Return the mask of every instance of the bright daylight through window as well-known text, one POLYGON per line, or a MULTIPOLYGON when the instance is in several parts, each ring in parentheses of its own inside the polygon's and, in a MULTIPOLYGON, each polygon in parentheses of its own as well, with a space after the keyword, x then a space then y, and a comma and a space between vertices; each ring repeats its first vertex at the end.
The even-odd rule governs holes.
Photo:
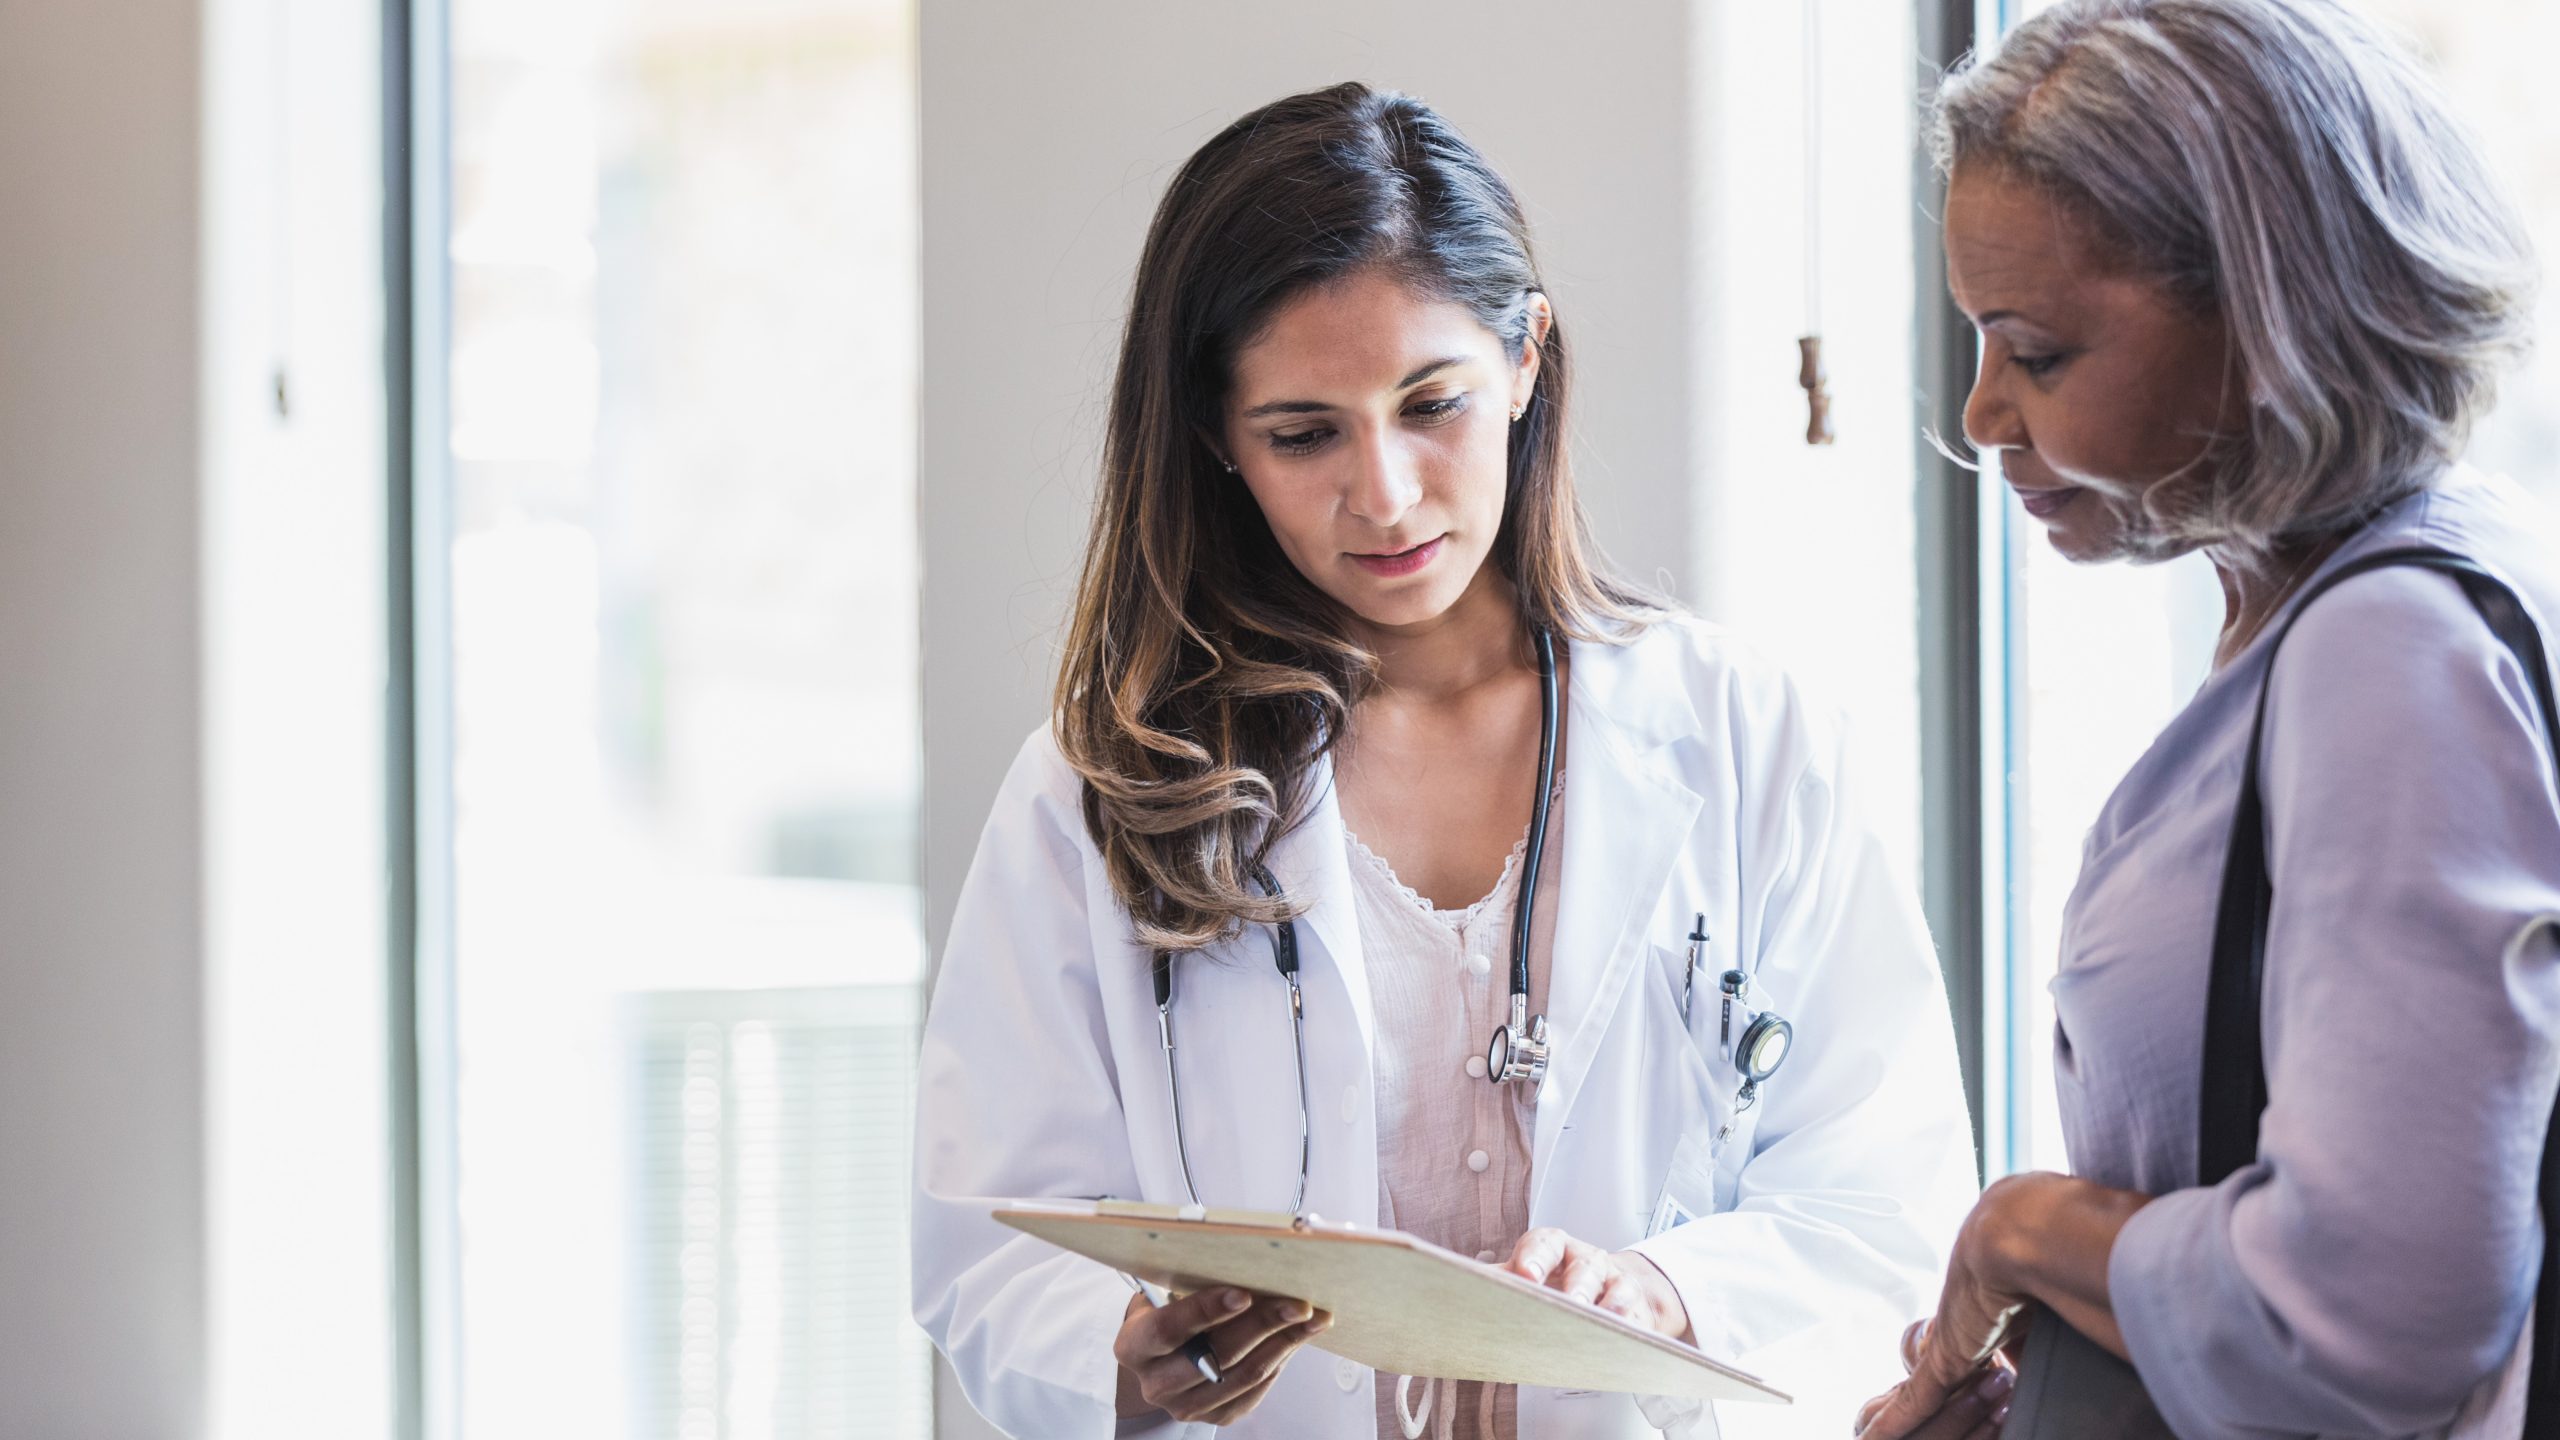
POLYGON ((922 949, 915 870, 919 761, 914 520, 915 166, 913 20, 906 0, 449 0, 451 216, 449 260, 451 436, 447 486, 454 795, 453 1110, 459 1200, 453 1235, 461 1438, 924 1436, 929 1426, 927 1345, 906 1317, 907 1170, 922 949))

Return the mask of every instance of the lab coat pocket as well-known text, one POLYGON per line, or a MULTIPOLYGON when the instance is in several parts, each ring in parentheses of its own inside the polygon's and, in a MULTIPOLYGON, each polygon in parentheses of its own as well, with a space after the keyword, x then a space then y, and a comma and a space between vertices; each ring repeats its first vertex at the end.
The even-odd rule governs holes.
POLYGON ((1663 1148, 1654 1161, 1643 1232, 1648 1237, 1719 1209, 1729 1201, 1730 1186, 1722 1181, 1726 1147, 1745 1139, 1748 1116, 1733 1113, 1741 1078, 1720 1055, 1713 1041, 1719 997, 1709 976, 1695 989, 1685 987, 1686 953, 1672 950, 1654 955, 1655 994, 1649 1004, 1649 1047, 1655 1054, 1657 1101, 1665 1124, 1654 1127, 1655 1143, 1663 1148))

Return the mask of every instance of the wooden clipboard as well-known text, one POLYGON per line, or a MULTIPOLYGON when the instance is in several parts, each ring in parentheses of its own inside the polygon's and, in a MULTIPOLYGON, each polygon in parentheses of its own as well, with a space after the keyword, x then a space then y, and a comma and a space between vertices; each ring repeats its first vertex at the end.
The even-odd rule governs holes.
POLYGON ((1334 1315, 1333 1327, 1309 1343, 1387 1374, 1514 1383, 1566 1389, 1785 1404, 1791 1397, 1743 1371, 1555 1291, 1401 1233, 1262 1213, 1104 1201, 1023 1201, 995 1209, 993 1217, 1010 1227, 1182 1294, 1220 1284, 1302 1299, 1334 1315))

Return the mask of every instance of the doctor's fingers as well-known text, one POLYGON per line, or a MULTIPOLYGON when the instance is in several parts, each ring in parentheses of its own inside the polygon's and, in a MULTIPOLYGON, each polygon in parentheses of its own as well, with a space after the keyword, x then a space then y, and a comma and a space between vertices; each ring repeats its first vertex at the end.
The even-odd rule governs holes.
POLYGON ((1256 1297, 1240 1288, 1214 1287, 1179 1297, 1158 1308, 1134 1298, 1113 1343, 1113 1355, 1122 1365, 1135 1370, 1151 1359, 1176 1354, 1190 1338, 1215 1326, 1250 1314, 1256 1297))
POLYGON ((1302 1300, 1261 1296, 1246 1312, 1205 1332, 1222 1374, 1279 1336, 1284 1336, 1289 1330, 1322 1320, 1329 1324, 1330 1316, 1302 1300))
POLYGON ((1595 1303, 1599 1301, 1605 1287, 1618 1272, 1618 1267, 1607 1251, 1575 1241, 1569 1246, 1563 1262, 1548 1281, 1549 1286, 1577 1300, 1595 1303))
POLYGON ((1230 1359, 1221 1354, 1219 1383, 1206 1383, 1186 1358, 1178 1354, 1149 1361, 1137 1372, 1141 1396, 1178 1420, 1227 1424, 1258 1405, 1287 1360, 1304 1342, 1330 1325, 1330 1317, 1321 1315, 1266 1336, 1261 1342, 1230 1359))
POLYGON ((1638 1277, 1628 1272, 1623 1266, 1612 1262, 1605 1281, 1594 1302, 1600 1308, 1630 1322, 1649 1329, 1655 1328, 1651 1301, 1638 1277))
POLYGON ((1238 1423, 1260 1405, 1276 1382, 1278 1372, 1276 1369, 1231 1399, 1194 1415, 1179 1418, 1206 1423, 1214 1427, 1223 1427, 1238 1423))
POLYGON ((1565 1232, 1551 1228, 1530 1229, 1519 1238, 1503 1268, 1524 1278, 1543 1284, 1548 1274, 1564 1257, 1571 1240, 1565 1232))
POLYGON ((1221 1427, 1239 1421, 1265 1398, 1290 1358, 1315 1335, 1330 1327, 1330 1316, 1323 1315, 1281 1331, 1239 1361, 1225 1386, 1205 1388, 1193 1399, 1207 1407, 1193 1418, 1221 1427), (1231 1398, 1216 1398, 1219 1391, 1235 1390, 1231 1398))

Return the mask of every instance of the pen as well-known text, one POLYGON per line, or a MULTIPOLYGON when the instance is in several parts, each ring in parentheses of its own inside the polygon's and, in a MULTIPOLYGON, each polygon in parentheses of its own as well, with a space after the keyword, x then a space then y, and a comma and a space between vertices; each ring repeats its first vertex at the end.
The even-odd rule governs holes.
MULTIPOLYGON (((1212 1349, 1204 1334, 1195 1334, 1183 1343, 1183 1352, 1207 1383, 1214 1385, 1222 1383, 1223 1378, 1215 1361, 1212 1349)), ((1153 1308, 1162 1309, 1171 1301, 1169 1295, 1158 1287, 1133 1275, 1121 1272, 1137 1291, 1153 1308)))
POLYGON ((1703 947, 1710 941, 1704 930, 1704 915, 1700 912, 1696 917, 1690 934, 1681 1005, 1684 1024, 1691 1018, 1695 978, 1701 963, 1703 947))

